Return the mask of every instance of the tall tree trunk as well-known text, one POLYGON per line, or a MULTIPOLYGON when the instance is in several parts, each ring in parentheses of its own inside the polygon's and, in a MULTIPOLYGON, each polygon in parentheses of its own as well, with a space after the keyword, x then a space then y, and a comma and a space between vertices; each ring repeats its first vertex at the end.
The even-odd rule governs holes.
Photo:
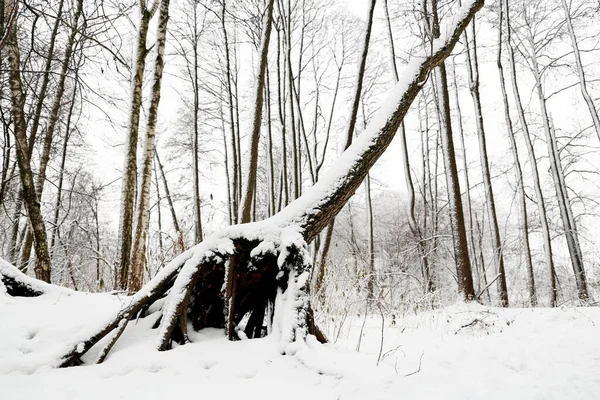
POLYGON ((479 87, 479 71, 475 25, 475 17, 471 23, 473 43, 472 56, 468 36, 465 30, 464 38, 466 50, 466 57, 468 72, 468 81, 473 102, 474 108, 479 145, 483 181, 491 231, 492 240, 494 249, 494 257, 496 266, 499 276, 497 280, 498 284, 498 294, 501 307, 508 307, 509 303, 502 245, 496 211, 495 200, 491 179, 483 117, 479 87))
POLYGON ((193 112, 194 116, 194 128, 192 142, 192 146, 193 188, 194 192, 193 196, 194 202, 194 239, 195 243, 199 243, 203 238, 201 211, 201 207, 199 175, 199 114, 199 79, 198 74, 199 62, 198 47, 199 43, 198 22, 197 17, 198 15, 197 4, 194 0, 193 5, 194 9, 193 14, 193 73, 191 78, 193 82, 194 96, 193 112))
POLYGON ((576 283, 579 299, 587 303, 589 296, 587 286, 587 282, 580 244, 578 238, 577 228, 572 217, 572 211, 567 192, 567 188, 564 184, 564 179, 560 179, 563 172, 558 150, 558 144, 550 126, 551 124, 547 109, 546 100, 542 84, 542 77, 537 58, 534 39, 531 32, 528 32, 529 52, 533 74, 535 79, 535 86, 540 108, 542 115, 542 119, 550 161, 550 166, 556 194, 559 206, 561 217, 576 283))
POLYGON ((269 0, 267 4, 267 8, 265 12, 265 19, 263 27, 263 35, 261 41, 259 65, 254 96, 254 111, 252 129, 250 141, 248 161, 246 167, 246 177, 244 180, 244 189, 242 198, 241 223, 245 223, 250 222, 252 206, 252 202, 256 188, 256 179, 258 163, 258 154, 262 113, 264 89, 265 83, 265 75, 267 68, 267 59, 272 23, 272 19, 274 0, 269 0))
POLYGON ((553 256, 552 245, 544 197, 541 188, 541 183, 537 165, 537 160, 535 152, 526 119, 521 99, 516 72, 516 66, 513 47, 511 37, 512 36, 508 0, 502 0, 505 17, 506 37, 507 48, 509 57, 509 64, 514 97, 526 145, 533 177, 533 182, 543 238, 545 259, 549 271, 550 287, 550 305, 554 308, 557 304, 557 294, 558 294, 554 261, 553 256))
MULTIPOLYGON (((281 188, 277 211, 279 211, 289 203, 288 162, 286 132, 286 118, 284 106, 285 102, 285 89, 286 67, 287 69, 286 63, 281 61, 281 54, 283 51, 283 46, 281 38, 281 30, 277 29, 278 46, 277 59, 277 73, 278 95, 278 110, 281 127, 281 144, 282 164, 280 184, 281 188)), ((283 11, 280 10, 280 14, 283 15, 283 11)))
POLYGON ((273 140, 272 123, 271 100, 270 81, 268 67, 266 73, 265 101, 266 105, 267 121, 267 145, 268 167, 267 169, 268 173, 268 215, 269 217, 275 214, 275 209, 276 205, 275 198, 275 173, 273 153, 273 140))
POLYGON ((146 41, 150 20, 157 6, 158 0, 153 4, 152 9, 147 8, 146 0, 142 0, 140 4, 138 29, 137 34, 137 41, 132 63, 131 90, 130 88, 131 101, 125 147, 124 170, 122 187, 119 232, 118 271, 119 275, 115 281, 115 286, 122 290, 126 289, 129 281, 130 273, 135 191, 137 172, 137 150, 139 130, 139 123, 142 101, 142 88, 144 75, 145 61, 148 51, 146 47, 146 41))
POLYGON ((285 45, 286 51, 285 55, 286 73, 288 91, 289 117, 289 124, 292 141, 292 173, 293 177, 292 181, 293 185, 293 198, 295 199, 300 196, 300 187, 301 185, 299 171, 300 167, 298 153, 298 139, 296 127, 296 119, 294 105, 294 92, 293 88, 294 82, 292 63, 291 59, 292 53, 291 33, 292 27, 291 2, 288 0, 287 17, 287 25, 285 28, 285 45))
MULTIPOLYGON (((352 144, 358 111, 360 103, 363 82, 366 65, 373 20, 374 11, 377 0, 370 0, 367 21, 364 34, 356 81, 354 88, 354 94, 348 122, 346 130, 346 139, 344 151, 352 144)), ((319 265, 320 271, 317 271, 317 277, 324 272, 326 261, 334 230, 335 219, 332 219, 330 224, 327 228, 323 247, 321 251, 321 261, 319 265)), ((317 280, 322 283, 322 277, 317 280)))
POLYGON ((152 162, 154 158, 156 129, 158 116, 158 111, 161 95, 161 88, 164 65, 164 56, 166 41, 170 0, 161 0, 160 3, 156 37, 156 57, 154 65, 154 72, 152 81, 151 98, 146 129, 146 138, 144 146, 144 155, 142 171, 142 179, 139 194, 139 201, 137 209, 136 228, 132 259, 132 270, 129 287, 130 292, 136 292, 141 289, 144 279, 144 267, 146 263, 146 244, 149 216, 149 209, 150 191, 152 176, 152 162))
POLYGON ((520 223, 522 250, 525 259, 525 263, 528 280, 529 300, 532 307, 537 306, 537 298, 534 273, 531 252, 529 236, 529 226, 527 208, 527 202, 523 180, 523 175, 512 121, 510 115, 510 111, 504 75, 504 71, 501 58, 502 54, 503 32, 503 11, 502 4, 500 4, 499 11, 499 22, 498 45, 497 66, 499 73, 500 83, 504 109, 506 127, 511 146, 511 151, 513 158, 513 162, 516 181, 516 188, 519 199, 520 213, 520 223))
MULTIPOLYGON (((441 135, 448 195, 448 201, 455 259, 459 291, 465 300, 472 300, 475 296, 464 219, 461 195, 453 139, 446 69, 443 61, 435 71, 436 84, 439 96, 439 108, 441 115, 441 135)), ((437 5, 437 0, 432 0, 432 26, 431 30, 433 38, 440 38, 440 33, 437 5)))
POLYGON ((229 115, 232 151, 232 159, 233 179, 232 184, 233 188, 232 193, 232 206, 233 222, 238 224, 238 202, 239 194, 238 190, 240 177, 239 174, 238 157, 238 153, 240 150, 237 144, 235 124, 234 107, 235 109, 233 94, 230 55, 230 49, 226 25, 225 14, 226 16, 226 0, 222 0, 221 19, 221 25, 224 41, 224 48, 226 63, 225 67, 226 71, 226 87, 229 104, 229 115))
MULTIPOLYGON (((424 281, 424 289, 426 293, 433 292, 435 288, 430 271, 430 266, 423 236, 421 229, 416 219, 415 205, 416 206, 414 185, 412 179, 407 142, 405 125, 403 120, 400 129, 400 140, 405 182, 408 193, 409 202, 408 217, 409 227, 417 243, 417 248, 421 264, 424 281)), ((399 80, 398 69, 397 70, 395 51, 391 21, 389 15, 388 4, 387 0, 383 3, 390 50, 390 56, 394 81, 396 84, 399 80)))
POLYGON ((473 214, 473 210, 471 202, 471 189, 468 164, 462 118, 462 113, 460 104, 457 80, 456 71, 456 65, 453 60, 452 65, 453 78, 452 81, 453 85, 456 116, 456 127, 457 129, 462 151, 463 165, 463 178, 465 183, 464 194, 465 203, 464 204, 468 219, 468 225, 470 248, 470 255, 477 278, 479 287, 486 286, 481 284, 482 275, 481 271, 485 266, 480 265, 476 249, 476 242, 474 234, 473 214))
MULTIPOLYGON (((76 38, 79 32, 78 23, 83 11, 83 0, 77 0, 77 7, 73 19, 71 29, 66 45, 59 78, 53 103, 48 119, 48 124, 44 138, 39 168, 36 185, 36 192, 40 202, 41 202, 42 195, 46 178, 46 171, 49 160, 56 127, 59 122, 60 113, 62 105, 62 98, 64 94, 67 75, 70 66, 76 38)), ((33 238, 30 230, 28 230, 23 250, 22 263, 27 264, 29 260, 33 238)), ((33 148, 32 140, 29 147, 33 148)))
POLYGON ((12 6, 14 17, 11 22, 6 28, 6 41, 5 46, 9 71, 9 83, 11 94, 13 125, 13 129, 22 189, 23 197, 32 230, 36 255, 35 273, 37 278, 46 282, 51 282, 51 264, 49 255, 46 230, 41 212, 39 198, 35 189, 28 148, 24 110, 25 104, 21 74, 20 54, 18 49, 16 14, 18 10, 18 2, 14 0, 12 6))

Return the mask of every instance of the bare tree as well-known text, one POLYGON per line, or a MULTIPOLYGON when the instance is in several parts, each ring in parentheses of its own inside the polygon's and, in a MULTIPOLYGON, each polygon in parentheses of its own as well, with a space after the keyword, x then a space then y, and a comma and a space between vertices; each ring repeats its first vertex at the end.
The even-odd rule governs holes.
POLYGON ((267 58, 271 32, 274 0, 268 0, 267 7, 264 18, 263 36, 261 42, 258 75, 256 81, 253 121, 249 147, 250 151, 246 168, 246 177, 244 180, 244 189, 242 198, 241 223, 245 223, 250 222, 253 199, 256 188, 256 179, 258 163, 258 147, 259 143, 265 82, 265 78, 267 66, 267 58))
POLYGON ((475 17, 471 24, 473 45, 472 50, 469 41, 469 37, 465 31, 464 37, 468 75, 468 82, 473 102, 474 107, 480 156, 485 195, 489 217, 494 253, 495 262, 499 276, 498 281, 498 293, 501 306, 508 307, 509 304, 503 253, 502 244, 496 211, 496 206, 489 164, 483 115, 481 104, 480 86, 475 24, 475 17))
POLYGON ((550 305, 553 307, 557 305, 557 296, 558 292, 557 287, 556 276, 551 239, 544 197, 542 192, 535 151, 526 119, 518 84, 513 44, 511 38, 512 34, 511 29, 510 16, 510 12, 507 0, 503 0, 503 7, 505 16, 506 38, 512 87, 513 87, 513 93, 521 127, 523 131, 523 135, 527 149, 533 178, 533 182, 543 239, 545 260, 549 271, 550 287, 550 305))
MULTIPOLYGON (((525 11, 525 22, 528 29, 526 33, 526 38, 528 45, 529 56, 531 63, 531 68, 535 81, 535 87, 539 103, 550 161, 550 167, 556 195, 558 202, 565 236, 570 256, 579 298, 586 303, 589 297, 587 286, 587 282, 580 243, 579 244, 578 230, 574 219, 572 210, 567 191, 567 187, 564 181, 564 173, 559 154, 558 143, 552 128, 550 118, 547 107, 545 94, 542 82, 542 71, 539 65, 538 58, 538 52, 540 48, 536 47, 536 41, 534 37, 533 24, 535 23, 525 11)), ((549 42, 542 41, 542 45, 549 42)))
POLYGON ((572 23, 571 12, 566 0, 561 0, 562 5, 565 15, 565 20, 573 50, 574 59, 575 59, 578 76, 581 92, 590 113, 598 139, 600 140, 600 119, 592 98, 588 90, 587 82, 584 68, 582 63, 581 56, 576 34, 572 23))
MULTIPOLYGON (((468 245, 466 234, 462 202, 453 139, 446 69, 443 61, 435 71, 435 82, 437 87, 441 128, 442 149, 444 158, 446 180, 448 192, 449 208, 457 276, 459 291, 466 301, 475 297, 468 245)), ((440 31, 437 0, 431 0, 432 19, 428 29, 431 33, 431 38, 440 38, 440 31)), ((423 2, 424 11, 427 11, 427 2, 423 2)))
POLYGON ((144 147, 142 174, 137 211, 135 238, 132 257, 132 268, 129 285, 129 291, 134 292, 140 290, 143 285, 147 234, 149 219, 149 209, 150 191, 152 176, 152 165, 155 154, 155 141, 158 116, 158 108, 160 102, 166 40, 170 0, 160 0, 156 39, 156 54, 152 84, 151 97, 146 128, 146 137, 144 147))
POLYGON ((13 129, 23 196, 32 231, 36 256, 35 272, 37 278, 49 283, 51 279, 51 263, 48 249, 47 236, 43 218, 41 212, 39 198, 34 183, 28 147, 24 109, 25 105, 25 98, 21 76, 21 68, 20 55, 17 38, 17 25, 18 3, 16 0, 4 5, 9 17, 5 26, 6 36, 5 48, 7 55, 7 60, 9 68, 9 81, 12 104, 13 129))
POLYGON ((159 1, 157 0, 149 7, 148 0, 141 0, 139 4, 139 22, 137 28, 136 42, 132 64, 130 111, 126 139, 126 150, 124 160, 124 166, 119 227, 119 249, 118 276, 115 276, 115 287, 123 290, 127 288, 130 273, 132 242, 133 237, 132 233, 133 227, 135 190, 137 171, 137 151, 139 128, 139 124, 142 102, 142 87, 144 78, 145 60, 148 53, 146 42, 150 20, 158 7, 159 1))
POLYGON ((497 63, 504 109, 505 121, 508 136, 510 141, 516 181, 516 189, 519 197, 520 217, 521 239, 523 255, 525 259, 526 269, 527 273, 530 305, 534 308, 537 304, 537 298, 534 273, 529 236, 529 219, 527 209, 527 199, 524 186, 523 175, 515 134, 511 117, 502 62, 503 25, 504 13, 502 1, 499 5, 498 49, 497 63))

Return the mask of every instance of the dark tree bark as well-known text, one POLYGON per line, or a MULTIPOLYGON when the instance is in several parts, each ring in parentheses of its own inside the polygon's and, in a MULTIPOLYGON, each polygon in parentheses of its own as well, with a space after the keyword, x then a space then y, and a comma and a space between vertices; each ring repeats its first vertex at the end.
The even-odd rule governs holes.
MULTIPOLYGON (((439 100, 439 110, 441 114, 440 122, 442 127, 441 131, 442 147, 444 158, 445 170, 449 204, 449 209, 457 276, 459 291, 465 300, 471 300, 475 297, 468 244, 466 234, 463 210, 453 138, 447 78, 445 65, 443 60, 435 71, 439 100)), ((437 0, 432 0, 432 19, 431 30, 433 38, 439 38, 440 32, 437 5, 437 0)))

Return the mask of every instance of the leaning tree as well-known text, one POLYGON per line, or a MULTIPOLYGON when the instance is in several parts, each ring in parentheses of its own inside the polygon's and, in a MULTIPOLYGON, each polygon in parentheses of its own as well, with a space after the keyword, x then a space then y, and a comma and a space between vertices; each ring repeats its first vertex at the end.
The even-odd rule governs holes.
MULTIPOLYGON (((100 326, 89 336, 75 342, 56 363, 62 367, 79 364, 82 356, 102 339, 102 348, 98 349, 97 363, 102 362, 125 329, 130 320, 154 315, 157 321, 154 326, 158 331, 158 350, 169 350, 174 341, 180 344, 188 343, 188 327, 198 330, 207 327, 223 328, 229 339, 262 337, 269 333, 278 335, 283 343, 302 342, 308 334, 314 334, 320 342, 326 340, 315 325, 308 295, 308 283, 312 265, 307 246, 334 218, 357 189, 370 169, 388 147, 408 110, 433 69, 444 61, 477 11, 483 6, 485 0, 470 0, 456 13, 440 36, 409 63, 396 86, 371 123, 321 179, 301 196, 273 217, 259 222, 226 227, 177 257, 161 269, 158 274, 130 299, 112 320, 100 326), (244 316, 246 323, 242 332, 239 327, 244 316), (262 327, 266 319, 268 328, 262 327)), ((51 287, 26 276, 7 263, 0 262, 0 278, 10 296, 40 296, 51 287)))

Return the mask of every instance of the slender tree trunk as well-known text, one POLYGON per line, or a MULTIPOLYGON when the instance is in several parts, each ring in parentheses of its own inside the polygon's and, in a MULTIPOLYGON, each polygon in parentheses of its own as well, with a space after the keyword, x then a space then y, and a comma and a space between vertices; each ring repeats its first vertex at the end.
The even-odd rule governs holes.
POLYGON ((146 0, 141 0, 139 14, 140 21, 138 26, 136 47, 132 63, 131 98, 131 105, 125 146, 124 171, 122 187, 119 232, 118 270, 119 274, 115 282, 116 287, 122 290, 126 290, 130 277, 131 257, 135 191, 137 172, 137 149, 139 130, 139 122, 142 103, 142 88, 144 75, 145 61, 148 51, 146 47, 146 40, 150 21, 158 0, 153 5, 153 10, 147 9, 146 0))
MULTIPOLYGON (((400 128, 400 138, 403 168, 404 168, 404 175, 409 201, 408 217, 409 227, 416 241, 424 279, 424 290, 428 293, 434 291, 435 286, 431 278, 429 262, 422 233, 416 218, 415 206, 416 206, 414 185, 412 179, 405 126, 403 121, 400 128)), ((399 77, 397 68, 393 35, 387 0, 384 0, 384 8, 390 51, 390 56, 394 80, 397 84, 399 77)))
MULTIPOLYGON (((289 201, 288 168, 286 129, 286 118, 284 106, 285 102, 285 89, 286 85, 284 83, 286 75, 286 63, 282 63, 281 58, 281 54, 283 51, 283 46, 281 42, 281 32, 278 28, 277 32, 278 34, 277 71, 278 95, 278 109, 281 126, 281 141, 282 167, 280 185, 282 188, 280 199, 278 206, 278 211, 280 211, 283 207, 288 205, 289 201)), ((280 9, 280 14, 284 14, 283 13, 280 9)))
POLYGON ((250 138, 250 151, 246 168, 246 177, 244 180, 245 188, 242 198, 241 223, 245 223, 250 222, 251 217, 252 201, 256 188, 256 179, 258 163, 258 157, 263 101, 268 52, 272 23, 272 19, 274 0, 268 0, 263 29, 263 36, 261 40, 260 54, 260 58, 254 96, 254 112, 252 130, 250 138))
POLYGON ((573 218, 569 218, 572 214, 571 205, 568 198, 567 188, 564 184, 564 180, 561 180, 562 171, 562 167, 557 146, 557 141, 553 134, 550 124, 551 124, 547 109, 545 96, 542 84, 542 77, 538 63, 534 40, 530 31, 528 34, 531 65, 535 80, 535 85, 542 116, 542 121, 546 138, 546 142, 550 159, 550 166, 555 189, 568 248, 574 273, 579 299, 585 302, 589 299, 586 276, 576 226, 573 218))
POLYGON ((60 213, 62 192, 67 154, 68 143, 70 138, 71 122, 74 106, 76 102, 77 84, 75 84, 74 87, 66 123, 62 148, 61 161, 59 172, 59 178, 57 191, 57 195, 52 226, 52 233, 50 245, 50 252, 53 253, 57 235, 59 230, 58 222, 60 213))
MULTIPOLYGON (((345 151, 352 143, 361 96, 363 81, 368 53, 370 39, 376 0, 370 0, 368 16, 362 44, 361 55, 359 62, 356 84, 349 118, 346 130, 346 142, 344 148, 345 151)), ((320 271, 317 271, 317 282, 322 282, 323 278, 318 276, 324 273, 325 265, 334 230, 335 220, 333 218, 326 231, 324 245, 321 251, 321 261, 319 265, 320 271)), ((317 288, 321 285, 319 283, 317 288)), ((337 86, 336 91, 337 94, 337 86)))
POLYGON ((374 287, 375 277, 375 263, 374 234, 373 211, 371 197, 371 187, 370 176, 368 173, 365 179, 365 190, 367 214, 368 234, 368 244, 369 266, 369 272, 368 270, 369 277, 367 283, 367 290, 368 300, 372 303, 375 299, 374 287))
POLYGON ((157 214, 158 234, 159 250, 162 258, 164 255, 164 246, 162 236, 163 232, 162 227, 162 220, 161 201, 162 201, 160 189, 160 182, 157 169, 156 164, 153 164, 154 180, 157 198, 156 209, 157 207, 157 214))
POLYGON ((238 201, 239 195, 238 191, 240 176, 239 177, 238 154, 240 150, 237 143, 235 127, 234 106, 231 71, 230 52, 228 37, 225 20, 226 10, 226 0, 223 0, 221 18, 221 24, 224 41, 224 47, 226 62, 225 68, 226 70, 226 87, 229 103, 229 115, 231 136, 233 180, 232 184, 233 188, 232 193, 232 206, 233 222, 238 224, 238 201))
POLYGON ((201 210, 201 204, 199 184, 199 107, 199 81, 198 72, 199 64, 198 47, 199 41, 197 13, 197 4, 194 0, 193 5, 194 9, 193 14, 194 23, 193 30, 193 66, 194 68, 192 76, 194 93, 194 102, 193 106, 194 120, 194 129, 192 143, 193 172, 194 200, 194 239, 195 243, 199 243, 203 238, 201 210))
POLYGON ((227 189, 228 211, 229 224, 232 225, 234 220, 233 203, 232 188, 232 184, 230 176, 229 165, 229 159, 227 143, 227 136, 225 123, 225 119, 222 108, 222 103, 219 107, 223 145, 224 163, 225 174, 227 189))
POLYGON ((529 227, 526 197, 523 179, 523 175, 512 121, 510 115, 510 110, 506 88, 503 65, 501 60, 503 39, 502 35, 503 29, 503 11, 502 4, 500 4, 499 11, 499 24, 498 45, 497 66, 499 73, 500 83, 504 109, 506 127, 511 146, 511 151, 513 158, 517 194, 519 198, 521 238, 523 256, 525 260, 527 274, 530 305, 534 308, 537 304, 537 298, 534 273, 531 252, 529 236, 529 227))
POLYGON ((173 203, 165 173, 164 168, 160 160, 160 159, 157 151, 155 147, 155 155, 158 166, 165 191, 165 196, 167 200, 171 214, 173 226, 178 236, 181 234, 181 231, 178 220, 173 203))
MULTIPOLYGON (((16 15, 10 25, 5 28, 7 32, 5 48, 7 55, 7 62, 10 69, 9 74, 9 84, 11 93, 13 124, 13 129, 24 202, 32 229, 36 256, 35 274, 37 278, 46 282, 51 282, 51 264, 49 255, 46 230, 41 212, 39 199, 35 188, 28 149, 25 117, 24 113, 25 101, 21 76, 20 52, 18 47, 16 15)), ((17 1, 12 1, 13 12, 17 14, 17 1)))
POLYGON ((479 143, 480 157, 485 194, 494 249, 494 257, 496 266, 499 276, 497 280, 499 301, 502 307, 508 307, 509 303, 502 245, 496 211, 495 200, 491 179, 491 175, 487 151, 486 136, 484 126, 479 87, 479 67, 478 62, 475 23, 475 17, 471 23, 473 42, 472 57, 468 36, 465 30, 464 38, 467 58, 468 77, 468 81, 473 102, 479 143))
MULTIPOLYGON (((439 99, 439 108, 441 115, 441 135, 448 195, 448 201, 456 267, 459 291, 465 300, 472 300, 475 296, 464 219, 461 195, 453 139, 446 69, 443 61, 435 71, 435 75, 439 99)), ((433 14, 431 31, 434 39, 440 37, 440 32, 437 8, 437 0, 432 0, 432 8, 433 14)))
POLYGON ((158 117, 158 111, 161 95, 161 88, 164 65, 164 56, 166 41, 170 0, 160 0, 156 39, 156 57, 154 65, 154 73, 152 81, 151 100, 148 112, 148 119, 146 129, 146 138, 144 146, 144 155, 142 171, 142 181, 140 187, 137 211, 135 239, 133 248, 132 261, 132 270, 129 287, 130 292, 136 292, 141 289, 144 279, 144 267, 146 263, 146 243, 149 218, 149 209, 150 191, 152 176, 152 162, 154 158, 156 129, 158 117))
POLYGON ((571 41, 578 74, 581 92, 591 115, 598 139, 600 140, 600 119, 592 98, 588 91, 586 77, 581 58, 580 51, 575 32, 572 23, 570 10, 566 0, 561 0, 561 1, 565 15, 565 20, 571 41))
POLYGON ((51 75, 52 62, 54 58, 54 51, 59 28, 62 17, 62 13, 64 4, 64 0, 60 0, 56 14, 56 18, 53 25, 52 32, 48 46, 47 56, 41 85, 33 116, 32 125, 29 138, 29 156, 32 157, 42 112, 43 105, 45 104, 48 85, 51 75))
POLYGON ((508 4, 508 0, 503 0, 503 7, 505 16, 506 38, 507 47, 509 58, 509 64, 514 97, 526 145, 533 177, 533 182, 543 238, 545 259, 549 271, 550 287, 550 305, 554 308, 557 304, 557 294, 558 294, 551 239, 544 198, 541 188, 541 183, 537 165, 537 160, 535 152, 526 119, 521 99, 516 72, 516 66, 513 46, 512 48, 510 17, 508 4))
POLYGON ((476 242, 474 234, 473 213, 471 198, 471 190, 468 164, 462 118, 462 113, 460 105, 455 63, 453 61, 452 65, 453 79, 452 78, 457 123, 456 126, 462 150, 463 166, 463 177, 465 184, 464 192, 465 208, 468 218, 468 226, 470 246, 470 255, 478 280, 478 284, 481 288, 481 269, 482 267, 479 262, 479 259, 476 255, 476 242))
POLYGON ((268 216, 272 216, 275 212, 276 203, 275 200, 275 173, 273 153, 273 140, 272 123, 271 100, 270 81, 268 67, 266 73, 266 85, 265 89, 266 95, 265 104, 266 102, 267 122, 267 144, 268 166, 268 202, 269 206, 268 209, 268 216))
MULTIPOLYGON (((76 9, 73 18, 71 30, 66 44, 64 56, 54 99, 48 120, 48 124, 44 138, 40 163, 36 186, 36 193, 41 203, 42 195, 46 178, 46 171, 49 160, 56 127, 59 122, 60 113, 62 105, 62 98, 64 94, 67 75, 69 70, 72 56, 78 31, 78 23, 83 11, 83 0, 78 0, 76 9)), ((21 263, 28 264, 29 260, 33 238, 30 230, 28 230, 23 250, 21 263)), ((31 151, 33 149, 33 140, 30 144, 31 151)))

